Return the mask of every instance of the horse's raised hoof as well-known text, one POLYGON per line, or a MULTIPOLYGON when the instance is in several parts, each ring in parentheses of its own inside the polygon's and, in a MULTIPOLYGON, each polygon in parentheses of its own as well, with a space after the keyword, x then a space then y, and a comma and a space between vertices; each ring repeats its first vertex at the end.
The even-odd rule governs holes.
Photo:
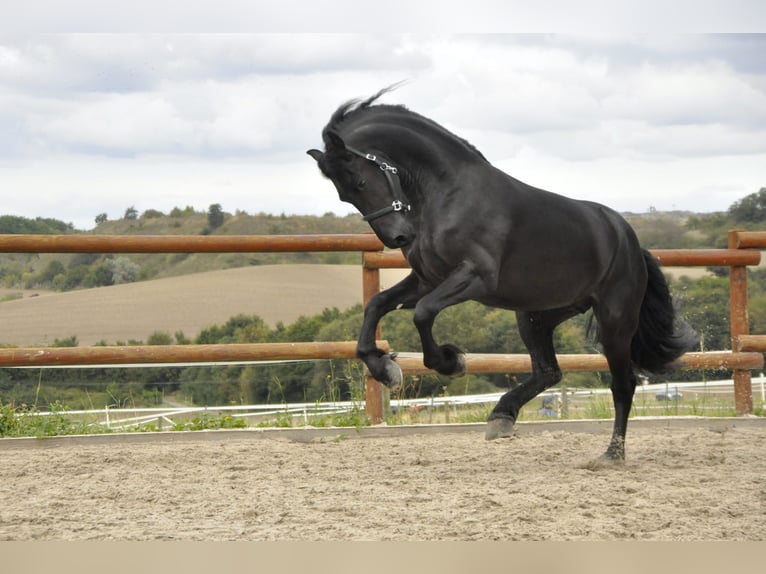
POLYGON ((384 380, 379 381, 395 392, 402 388, 404 381, 404 377, 403 372, 399 364, 394 360, 394 356, 390 355, 386 355, 382 357, 385 361, 384 363, 385 375, 384 380))
POLYGON ((506 438, 512 436, 513 429, 515 422, 515 418, 508 416, 506 416, 490 419, 487 423, 485 434, 485 440, 493 440, 499 438, 506 438))
POLYGON ((404 378, 402 370, 400 366, 395 362, 396 353, 386 354, 382 352, 378 355, 374 355, 365 357, 361 356, 368 368, 370 374, 374 379, 392 390, 398 390, 403 386, 404 378))
POLYGON ((444 344, 439 349, 442 360, 442 366, 436 370, 444 375, 448 376, 457 377, 462 376, 466 373, 467 367, 465 355, 458 347, 450 344, 444 344))
POLYGON ((457 354, 455 359, 456 363, 456 370, 452 376, 458 377, 466 374, 467 368, 466 358, 465 354, 461 352, 457 354))

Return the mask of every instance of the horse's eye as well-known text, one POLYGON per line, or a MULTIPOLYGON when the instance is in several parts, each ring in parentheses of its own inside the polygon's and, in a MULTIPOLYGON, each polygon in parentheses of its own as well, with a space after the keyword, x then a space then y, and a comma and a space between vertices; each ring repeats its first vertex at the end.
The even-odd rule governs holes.
POLYGON ((360 179, 357 183, 357 189, 362 190, 366 187, 367 182, 366 179, 360 179))

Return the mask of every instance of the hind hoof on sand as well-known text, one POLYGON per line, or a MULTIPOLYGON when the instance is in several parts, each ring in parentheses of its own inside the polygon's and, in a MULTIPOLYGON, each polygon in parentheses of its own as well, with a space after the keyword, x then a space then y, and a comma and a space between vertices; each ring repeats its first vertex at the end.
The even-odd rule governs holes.
POLYGON ((625 464, 625 456, 624 451, 620 452, 614 452, 608 450, 600 456, 593 462, 601 467, 616 466, 625 464))
POLYGON ((616 458, 606 452, 600 456, 581 465, 580 468, 587 470, 594 471, 622 467, 625 463, 624 459, 616 458))
POLYGON ((506 438, 512 436, 515 419, 508 417, 503 417, 499 418, 495 418, 488 421, 485 433, 485 440, 493 440, 499 438, 506 438))

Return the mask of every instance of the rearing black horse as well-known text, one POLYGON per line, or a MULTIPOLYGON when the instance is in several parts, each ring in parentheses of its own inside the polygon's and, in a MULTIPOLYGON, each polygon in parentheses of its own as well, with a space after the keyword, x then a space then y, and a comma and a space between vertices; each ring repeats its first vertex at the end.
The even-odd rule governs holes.
POLYGON ((366 308, 356 353, 377 380, 388 385, 400 384, 403 373, 392 357, 375 346, 375 329, 382 316, 397 308, 414 308, 414 322, 421 337, 424 365, 446 376, 465 373, 465 355, 453 344, 438 345, 431 334, 436 315, 446 307, 470 300, 516 311, 519 331, 532 359, 533 371, 529 380, 504 395, 490 414, 486 434, 487 440, 509 435, 522 405, 562 379, 553 344, 553 329, 567 319, 592 308, 599 337, 612 377, 611 389, 615 407, 615 423, 612 437, 604 458, 624 461, 624 440, 636 382, 634 367, 652 372, 662 372, 697 341, 690 329, 676 325, 672 300, 658 262, 640 246, 632 229, 618 213, 598 203, 574 200, 527 185, 494 168, 476 148, 429 119, 400 106, 372 105, 388 88, 364 101, 352 101, 340 106, 322 132, 325 151, 309 150, 323 174, 335 184, 341 200, 354 204, 386 247, 401 248, 413 272, 398 284, 374 296, 366 308))

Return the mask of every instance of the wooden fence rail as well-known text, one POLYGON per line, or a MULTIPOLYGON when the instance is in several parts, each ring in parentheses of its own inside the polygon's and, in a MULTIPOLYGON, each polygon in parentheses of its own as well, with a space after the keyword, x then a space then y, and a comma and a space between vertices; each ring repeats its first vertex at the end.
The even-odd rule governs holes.
MULTIPOLYGON (((764 365, 763 353, 755 352, 710 351, 712 352, 692 352, 684 354, 677 362, 678 368, 686 370, 707 369, 743 369, 747 370, 762 369, 764 365)), ((531 372, 531 358, 525 354, 468 354, 466 358, 466 371, 472 373, 524 373, 531 372)), ((559 365, 563 372, 608 372, 607 359, 601 354, 556 354, 559 365)), ((423 365, 422 354, 409 354, 397 356, 397 362, 406 374, 431 374, 434 373, 423 365)))
POLYGON ((375 234, 364 234, 286 235, 235 235, 231 236, 169 235, 135 235, 131 236, 111 235, 0 235, 0 252, 11 253, 177 253, 298 252, 338 252, 343 251, 358 252, 382 250, 383 246, 375 234))
MULTIPOLYGON (((762 259, 760 251, 734 249, 702 249, 698 250, 684 249, 650 249, 651 254, 658 259, 663 266, 691 267, 698 266, 749 266, 758 265, 762 259)), ((364 252, 364 265, 369 268, 386 269, 408 267, 406 260, 401 252, 364 252)))
MULTIPOLYGON (((0 235, 0 252, 11 253, 181 253, 358 251, 362 253, 363 300, 365 305, 380 288, 379 269, 408 267, 401 252, 384 252, 382 243, 372 234, 344 235, 153 236, 77 235, 0 235)), ((766 232, 731 231, 729 235, 729 248, 696 250, 658 249, 650 251, 664 266, 728 266, 730 270, 730 295, 732 351, 689 353, 679 360, 680 367, 686 369, 730 368, 734 370, 736 408, 739 414, 752 413, 751 370, 763 368, 764 361, 761 352, 766 350, 766 336, 749 335, 747 315, 747 266, 760 264, 760 248, 766 248, 766 232)), ((354 342, 306 343, 275 344, 184 345, 59 348, 20 348, 0 349, 0 366, 25 366, 99 364, 143 364, 353 358, 355 346, 354 342)), ((468 372, 529 372, 531 367, 528 355, 468 355, 467 361, 468 372)), ((606 362, 602 355, 558 355, 563 371, 606 371, 606 362)), ((383 418, 384 387, 368 375, 366 383, 366 410, 373 423, 383 418)), ((419 355, 402 356, 398 360, 405 374, 427 373, 419 355)))
MULTIPOLYGON (((688 353, 679 360, 682 369, 700 369, 725 368, 733 370, 736 412, 741 415, 753 413, 751 381, 751 370, 763 368, 763 356, 756 351, 766 351, 766 336, 749 335, 747 308, 747 266, 758 265, 761 261, 761 253, 757 248, 766 248, 766 232, 730 231, 727 249, 653 249, 649 251, 665 266, 728 266, 730 273, 730 310, 732 353, 688 353)), ((511 364, 506 361, 492 361, 487 359, 467 358, 467 372, 492 372, 492 364, 498 366, 496 372, 528 372, 530 368, 528 357, 522 356, 511 364)), ((386 252, 379 251, 363 253, 363 265, 370 273, 374 270, 407 267, 407 263, 401 252, 386 252)), ((559 355, 561 370, 605 370, 606 362, 601 355, 578 355, 574 357, 559 355)), ((400 358, 399 362, 405 373, 412 374, 428 372, 417 359, 400 358)))
MULTIPOLYGON (((354 359, 356 344, 352 342, 291 342, 286 343, 172 345, 95 346, 83 347, 52 347, 0 348, 0 367, 36 366, 108 365, 156 364, 161 363, 217 363, 304 360, 354 359)), ((377 345, 388 350, 388 343, 380 340, 377 345)))

